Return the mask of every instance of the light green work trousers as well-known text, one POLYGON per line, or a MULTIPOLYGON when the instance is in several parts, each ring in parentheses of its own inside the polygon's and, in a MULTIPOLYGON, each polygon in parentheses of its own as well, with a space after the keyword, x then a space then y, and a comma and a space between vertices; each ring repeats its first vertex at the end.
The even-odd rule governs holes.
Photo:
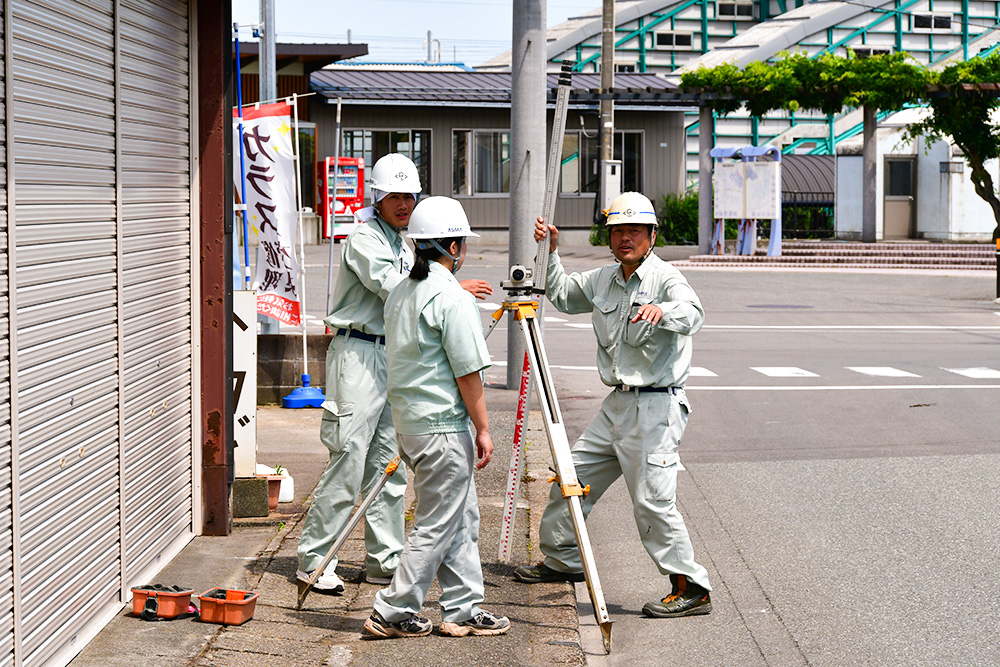
MULTIPOLYGON (((614 390, 603 401, 600 412, 572 447, 573 462, 581 485, 591 487, 581 503, 585 517, 617 477, 624 476, 633 504, 633 513, 641 541, 662 575, 680 574, 706 589, 711 590, 706 569, 695 562, 690 537, 675 501, 679 445, 687 423, 689 408, 683 389, 676 394, 648 392, 640 393, 614 390)), ((546 566, 562 572, 582 572, 582 565, 567 503, 563 498, 558 484, 553 484, 540 527, 540 547, 546 566)))
MULTIPOLYGON (((333 338, 327 353, 327 392, 320 437, 330 453, 329 462, 317 485, 304 525, 298 548, 299 569, 309 572, 318 567, 333 543, 347 524, 358 497, 366 495, 377 482, 398 450, 387 395, 386 353, 383 345, 338 335, 333 338)), ((406 486, 406 468, 400 466, 365 513, 366 573, 372 576, 391 576, 396 569, 404 538, 404 497, 406 486)), ((331 572, 338 562, 335 557, 326 568, 331 572)))
POLYGON ((443 621, 456 623, 468 620, 480 612, 479 604, 484 600, 484 586, 478 543, 480 517, 473 474, 475 446, 470 431, 454 433, 398 436, 401 454, 413 474, 416 497, 415 523, 409 534, 395 575, 389 587, 376 593, 374 609, 390 622, 397 622, 419 612, 436 575, 442 590, 439 602, 443 621))

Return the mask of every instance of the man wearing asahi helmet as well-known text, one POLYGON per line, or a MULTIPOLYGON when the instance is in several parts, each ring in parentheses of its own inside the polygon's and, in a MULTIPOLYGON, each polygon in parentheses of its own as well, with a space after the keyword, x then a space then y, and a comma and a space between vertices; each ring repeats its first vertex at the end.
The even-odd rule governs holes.
MULTIPOLYGON (((303 528, 298 549, 298 579, 307 581, 347 523, 358 496, 367 494, 397 451, 396 436, 386 395, 386 368, 384 303, 390 291, 408 275, 414 257, 400 234, 407 226, 421 187, 416 165, 408 158, 395 152, 381 157, 372 168, 371 179, 374 205, 355 214, 361 224, 344 242, 339 272, 332 299, 333 307, 325 322, 334 335, 326 356, 327 387, 320 437, 330 453, 329 462, 319 482, 303 528)), ((370 583, 387 584, 394 573, 403 547, 406 470, 400 466, 365 513, 366 578, 370 583)), ((345 587, 335 572, 337 561, 334 557, 314 585, 315 590, 342 593, 345 587)), ((462 287, 481 298, 493 292, 486 281, 463 282, 462 287)))
POLYGON ((413 472, 416 503, 413 528, 409 533, 395 577, 389 587, 376 593, 373 612, 363 627, 367 633, 381 638, 423 636, 432 632, 431 620, 418 614, 436 576, 440 584, 441 634, 457 637, 506 634, 510 627, 509 619, 482 609, 484 586, 478 545, 479 513, 473 472, 489 463, 493 450, 480 372, 491 365, 477 308, 453 277, 465 261, 468 237, 476 237, 460 202, 446 197, 429 197, 416 207, 408 236, 414 243, 416 259, 408 280, 395 289, 386 302, 388 357, 388 392, 402 457, 413 472), (470 430, 470 419, 477 431, 474 439, 470 430))
MULTIPOLYGON (((695 562, 690 538, 675 501, 679 444, 682 439, 690 409, 684 389, 691 365, 691 337, 703 326, 704 312, 697 296, 680 272, 651 253, 656 237, 656 215, 650 200, 641 194, 628 191, 612 201, 606 224, 610 247, 617 263, 582 273, 565 274, 557 250, 558 230, 540 219, 536 225, 535 240, 551 237, 546 292, 556 309, 569 313, 591 312, 598 345, 597 364, 602 381, 613 388, 596 417, 573 446, 573 460, 579 480, 591 488, 582 505, 585 516, 616 478, 625 475, 640 539, 661 573, 671 579, 671 591, 665 598, 645 604, 643 611, 647 616, 663 618, 707 614, 711 612, 710 585, 705 568, 695 562)), ((539 565, 516 568, 514 578, 526 583, 553 581, 583 581, 584 577, 569 511, 557 485, 553 485, 540 528, 540 549, 545 558, 539 565)))

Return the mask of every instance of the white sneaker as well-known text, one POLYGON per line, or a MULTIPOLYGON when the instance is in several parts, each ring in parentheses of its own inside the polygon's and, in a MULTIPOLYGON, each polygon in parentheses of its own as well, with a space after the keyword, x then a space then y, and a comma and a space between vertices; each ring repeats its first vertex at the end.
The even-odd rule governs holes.
POLYGON ((391 576, 377 576, 369 574, 366 574, 366 582, 370 584, 386 586, 390 585, 392 578, 391 576))
MULTIPOLYGON (((331 592, 337 594, 343 593, 345 589, 343 582, 333 571, 327 570, 318 578, 313 586, 315 590, 320 591, 331 592)), ((296 575, 299 580, 304 582, 308 582, 313 573, 297 570, 296 575)))

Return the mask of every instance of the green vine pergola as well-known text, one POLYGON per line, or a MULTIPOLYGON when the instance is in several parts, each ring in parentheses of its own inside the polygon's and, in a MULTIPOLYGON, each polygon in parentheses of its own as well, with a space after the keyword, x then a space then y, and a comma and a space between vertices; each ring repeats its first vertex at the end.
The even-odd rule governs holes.
POLYGON ((1000 234, 1000 200, 984 162, 1000 157, 1000 128, 992 117, 1000 102, 1000 51, 984 58, 975 58, 934 71, 916 63, 904 52, 860 58, 853 56, 843 57, 827 53, 815 58, 803 53, 785 54, 774 62, 753 62, 741 70, 731 63, 684 73, 680 81, 683 88, 697 89, 704 104, 723 116, 744 107, 756 118, 775 111, 815 110, 831 116, 847 108, 868 107, 883 111, 898 111, 910 104, 925 104, 932 111, 926 118, 908 129, 907 136, 911 138, 922 135, 934 139, 950 137, 963 152, 970 165, 971 175, 977 194, 991 206, 997 225, 993 234, 995 240, 1000 234))

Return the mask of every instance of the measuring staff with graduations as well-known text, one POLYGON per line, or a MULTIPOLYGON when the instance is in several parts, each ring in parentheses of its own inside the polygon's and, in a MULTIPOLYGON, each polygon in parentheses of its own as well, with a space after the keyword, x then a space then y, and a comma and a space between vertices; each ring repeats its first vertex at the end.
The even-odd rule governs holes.
MULTIPOLYGON (((612 640, 610 620, 585 522, 582 500, 589 488, 582 487, 577 477, 549 366, 538 326, 539 299, 544 295, 549 243, 544 239, 540 242, 534 272, 523 266, 512 266, 509 280, 501 284, 507 295, 500 309, 495 312, 486 332, 487 337, 507 312, 517 322, 525 340, 527 368, 534 380, 556 473, 554 479, 568 506, 585 579, 592 603, 596 620, 601 630, 606 652, 611 653, 612 640)), ((560 162, 570 87, 570 64, 564 60, 559 82, 547 168, 545 196, 543 210, 548 219, 552 219, 555 202, 555 190, 560 162)), ((512 465, 504 517, 504 535, 509 535, 518 480, 520 473, 519 465, 512 465)), ((527 382, 523 375, 519 413, 523 411, 526 400, 527 382)), ((519 441, 511 459, 520 462, 519 441)))

